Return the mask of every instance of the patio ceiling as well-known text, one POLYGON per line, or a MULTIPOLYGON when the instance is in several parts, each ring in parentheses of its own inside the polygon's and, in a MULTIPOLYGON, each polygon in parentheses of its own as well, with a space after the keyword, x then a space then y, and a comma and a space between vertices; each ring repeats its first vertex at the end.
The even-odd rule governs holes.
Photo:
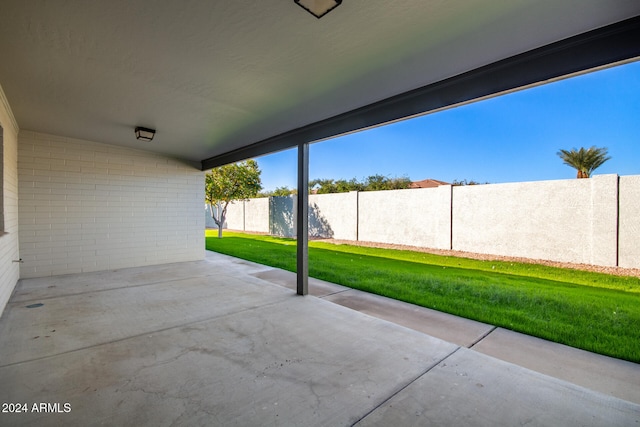
POLYGON ((573 36, 640 15, 640 3, 636 0, 519 0, 344 0, 342 5, 318 21, 290 0, 176 1, 169 0, 147 1, 115 0, 101 2, 69 1, 64 2, 3 0, 0 15, 0 81, 20 128, 24 129, 142 149, 198 162, 301 128, 573 36), (154 142, 142 143, 135 139, 133 129, 137 125, 158 129, 154 142))

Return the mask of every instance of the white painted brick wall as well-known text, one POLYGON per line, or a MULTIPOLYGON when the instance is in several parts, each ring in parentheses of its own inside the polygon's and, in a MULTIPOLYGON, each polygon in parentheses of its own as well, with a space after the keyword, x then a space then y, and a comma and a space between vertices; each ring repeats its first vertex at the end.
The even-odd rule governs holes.
POLYGON ((19 259, 18 222, 18 157, 17 146, 19 130, 3 91, 0 86, 0 123, 3 133, 3 161, 1 186, 3 184, 4 233, 0 235, 0 316, 8 301, 19 278, 19 264, 13 261, 19 259))
POLYGON ((23 131, 19 138, 18 168, 19 172, 20 252, 24 262, 21 269, 21 277, 35 277, 158 264, 202 259, 204 255, 204 218, 201 213, 204 196, 204 173, 182 162, 152 153, 93 142, 23 131))

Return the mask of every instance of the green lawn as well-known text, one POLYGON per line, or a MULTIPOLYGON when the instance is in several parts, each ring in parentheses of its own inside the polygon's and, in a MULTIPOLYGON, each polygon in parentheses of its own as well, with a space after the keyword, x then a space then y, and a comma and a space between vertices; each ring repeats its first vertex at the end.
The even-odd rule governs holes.
MULTIPOLYGON (((640 363, 640 278, 624 277, 531 264, 495 261, 484 261, 435 255, 417 252, 331 244, 311 241, 309 245, 309 273, 312 277, 450 313, 605 355, 640 363)), ((214 238, 216 231, 207 231, 206 249, 292 271, 296 268, 296 240, 226 232, 223 239, 214 238)))

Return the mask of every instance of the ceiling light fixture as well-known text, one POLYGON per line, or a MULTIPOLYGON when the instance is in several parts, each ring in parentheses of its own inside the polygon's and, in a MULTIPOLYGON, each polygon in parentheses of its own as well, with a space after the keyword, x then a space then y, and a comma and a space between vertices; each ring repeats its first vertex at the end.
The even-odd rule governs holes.
POLYGON ((297 4, 319 19, 338 6, 342 3, 342 0, 294 0, 296 4, 297 4))
POLYGON ((138 140, 147 141, 147 142, 153 140, 156 131, 153 129, 151 129, 143 127, 136 127, 135 129, 135 133, 136 137, 138 140))

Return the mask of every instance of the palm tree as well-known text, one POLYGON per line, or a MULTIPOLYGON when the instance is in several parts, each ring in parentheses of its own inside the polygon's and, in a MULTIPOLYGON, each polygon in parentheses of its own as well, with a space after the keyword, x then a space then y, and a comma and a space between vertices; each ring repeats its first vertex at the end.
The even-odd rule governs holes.
POLYGON ((594 170, 595 170, 612 157, 607 156, 608 150, 606 147, 600 148, 593 146, 588 149, 582 148, 578 150, 574 148, 570 151, 561 149, 557 154, 565 164, 577 169, 577 178, 589 178, 594 170))

